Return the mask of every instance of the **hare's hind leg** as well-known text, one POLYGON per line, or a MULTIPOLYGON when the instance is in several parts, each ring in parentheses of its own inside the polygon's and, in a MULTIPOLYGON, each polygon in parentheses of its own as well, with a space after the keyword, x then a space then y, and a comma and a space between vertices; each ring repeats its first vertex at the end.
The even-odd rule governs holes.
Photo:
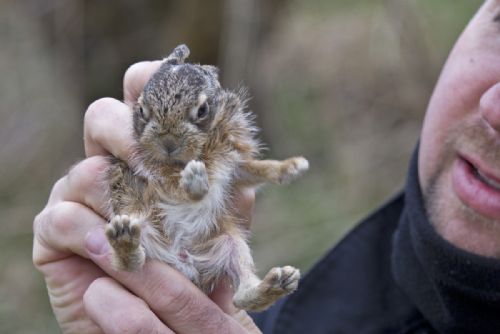
POLYGON ((290 266, 283 267, 276 267, 271 269, 261 281, 256 275, 247 281, 242 281, 233 299, 235 306, 250 311, 263 311, 269 307, 280 298, 291 293, 297 289, 300 276, 299 270, 290 266))
POLYGON ((110 213, 111 219, 106 228, 106 235, 113 250, 111 257, 113 266, 117 269, 129 271, 133 271, 139 269, 145 263, 145 253, 144 249, 141 245, 141 230, 140 217, 144 218, 144 209, 141 199, 145 186, 144 182, 137 178, 124 162, 114 158, 110 158, 110 166, 107 172, 107 178, 109 183, 110 205, 110 213))
POLYGON ((140 224, 137 220, 126 215, 116 215, 106 227, 106 235, 113 249, 112 258, 112 263, 114 267, 121 270, 132 271, 139 269, 145 263, 145 252, 140 243, 141 235, 140 224))
POLYGON ((309 164, 305 158, 301 157, 293 157, 288 159, 280 161, 276 160, 248 160, 243 162, 238 169, 238 183, 245 185, 252 186, 270 182, 278 184, 287 184, 294 180, 308 170, 309 164))
POLYGON ((239 240, 239 261, 240 270, 239 285, 233 298, 233 302, 236 307, 250 311, 263 311, 273 304, 275 301, 284 296, 291 293, 297 289, 300 276, 299 270, 290 266, 272 268, 265 276, 262 280, 255 274, 253 261, 248 246, 244 240, 239 240))

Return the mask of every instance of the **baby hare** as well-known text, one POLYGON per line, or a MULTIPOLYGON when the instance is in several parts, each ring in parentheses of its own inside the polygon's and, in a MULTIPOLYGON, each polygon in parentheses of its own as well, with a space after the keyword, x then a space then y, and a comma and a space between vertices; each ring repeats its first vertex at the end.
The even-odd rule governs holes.
POLYGON ((133 108, 134 162, 130 166, 116 158, 111 158, 111 164, 107 173, 110 195, 110 221, 106 228, 106 235, 113 249, 112 262, 117 269, 132 271, 139 269, 147 258, 162 261, 176 268, 206 293, 210 293, 221 279, 228 279, 234 289, 234 303, 236 307, 252 311, 264 310, 281 297, 294 291, 297 287, 300 276, 299 270, 290 266, 272 268, 262 280, 256 276, 252 257, 247 241, 247 231, 240 220, 232 214, 234 193, 238 187, 252 187, 268 182, 279 184, 290 182, 308 169, 308 161, 300 156, 281 161, 256 159, 259 153, 259 144, 255 137, 257 130, 253 123, 253 115, 245 109, 245 97, 243 92, 231 92, 220 87, 216 68, 212 66, 184 63, 190 51, 185 45, 180 45, 165 59, 157 72, 151 77, 133 108))

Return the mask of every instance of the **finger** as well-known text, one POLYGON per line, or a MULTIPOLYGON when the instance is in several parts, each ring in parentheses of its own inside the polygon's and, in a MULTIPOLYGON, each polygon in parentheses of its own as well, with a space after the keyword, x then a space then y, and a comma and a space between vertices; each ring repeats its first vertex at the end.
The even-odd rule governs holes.
POLYGON ((48 291, 52 308, 63 333, 75 333, 76 326, 81 329, 85 328, 87 333, 102 333, 96 323, 90 319, 84 308, 83 299, 83 295, 91 283, 96 279, 105 275, 103 271, 93 262, 78 256, 71 256, 60 261, 48 263, 38 268, 44 276, 48 291))
POLYGON ((220 282, 217 285, 209 296, 210 299, 216 303, 226 314, 233 315, 239 311, 234 305, 232 301, 234 292, 232 287, 228 281, 225 279, 220 282))
POLYGON ((124 76, 123 83, 124 95, 124 99, 125 103, 131 105, 136 102, 144 87, 147 82, 153 74, 153 73, 157 71, 161 65, 163 61, 159 60, 155 61, 145 61, 134 64, 128 68, 124 76))
POLYGON ((87 238, 87 248, 90 258, 112 277, 125 286, 133 293, 145 301, 158 317, 178 334, 199 332, 208 333, 244 333, 245 331, 241 325, 224 312, 200 290, 195 286, 183 275, 169 266, 156 261, 148 261, 140 270, 133 272, 116 271, 111 267, 109 253, 110 249, 103 232, 95 229, 87 238))
POLYGON ((56 182, 49 197, 48 205, 49 207, 63 201, 68 201, 80 203, 86 205, 105 218, 108 214, 107 201, 106 194, 108 189, 105 180, 105 174, 109 164, 107 158, 100 156, 96 156, 84 160, 72 167, 68 174, 56 182))
POLYGON ((213 292, 209 296, 225 313, 229 315, 239 323, 243 327, 250 333, 254 333, 257 334, 261 333, 260 329, 256 326, 253 320, 244 310, 238 309, 234 306, 233 301, 233 288, 227 280, 222 280, 215 288, 213 292))
POLYGON ((239 310, 237 313, 232 316, 241 326, 247 330, 246 334, 247 333, 256 334, 262 334, 262 332, 258 327, 253 320, 248 314, 247 312, 243 310, 239 310))
POLYGON ((157 333, 165 334, 173 332, 165 326, 151 310, 144 301, 129 292, 114 280, 110 278, 98 278, 89 287, 85 293, 83 298, 85 309, 90 318, 96 322, 106 334, 139 333, 157 333))
POLYGON ((46 263, 57 261, 72 255, 77 254, 84 257, 88 257, 85 247, 85 238, 89 231, 96 228, 102 229, 106 222, 103 218, 87 207, 81 204, 73 202, 61 202, 43 210, 35 219, 34 224, 34 236, 33 261, 35 265, 39 267, 46 263))
POLYGON ((87 157, 98 155, 107 155, 111 154, 124 160, 129 161, 131 155, 133 142, 132 131, 132 114, 129 106, 117 100, 110 98, 102 98, 92 103, 88 108, 85 114, 84 121, 84 139, 85 153, 87 157))

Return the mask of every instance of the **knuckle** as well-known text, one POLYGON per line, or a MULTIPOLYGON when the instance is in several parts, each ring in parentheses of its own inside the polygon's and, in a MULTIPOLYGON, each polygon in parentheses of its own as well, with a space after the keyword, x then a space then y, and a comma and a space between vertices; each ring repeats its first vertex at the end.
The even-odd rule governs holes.
POLYGON ((164 312, 171 314, 181 314, 185 310, 191 307, 195 306, 195 302, 190 291, 185 284, 179 283, 174 283, 170 282, 167 286, 167 282, 162 281, 157 284, 157 286, 150 290, 152 293, 148 302, 153 307, 164 312), (157 293, 158 291, 162 291, 162 293, 157 293))
POLYGON ((32 261, 36 268, 40 269, 45 264, 47 259, 42 250, 43 249, 49 250, 53 248, 53 241, 55 236, 59 234, 65 235, 69 235, 75 230, 76 226, 73 219, 77 214, 78 206, 76 203, 68 202, 61 202, 45 209, 35 217, 34 224, 34 243, 32 255, 32 261))
POLYGON ((39 229, 46 216, 46 209, 43 209, 42 211, 35 216, 33 223, 33 231, 34 235, 37 235, 39 233, 39 229))
POLYGON ((66 185, 67 180, 67 176, 63 176, 55 182, 53 186, 51 191, 51 195, 58 193, 60 193, 62 190, 66 185))
POLYGON ((46 220, 45 218, 44 222, 41 227, 44 233, 40 234, 52 235, 54 230, 55 231, 62 235, 68 235, 72 233, 75 229, 74 218, 78 213, 79 206, 75 203, 71 202, 60 202, 48 210, 46 220))
POLYGON ((102 182, 101 181, 108 166, 108 161, 106 157, 100 156, 93 156, 82 161, 71 169, 68 175, 68 181, 76 186, 79 191, 85 192, 99 188, 102 182))
POLYGON ((207 329, 207 332, 213 332, 208 329, 213 329, 220 333, 229 333, 224 329, 229 328, 228 320, 221 311, 216 306, 212 306, 199 299, 200 297, 190 289, 189 285, 167 283, 161 282, 162 286, 157 286, 149 291, 154 291, 147 302, 153 309, 176 318, 178 322, 191 323, 195 323, 202 326, 207 329))
POLYGON ((115 104, 115 100, 111 98, 102 98, 97 100, 90 104, 85 113, 84 120, 84 128, 86 133, 90 133, 91 135, 95 132, 89 131, 99 125, 105 111, 110 109, 115 104))
POLYGON ((41 220, 42 222, 47 212, 49 207, 53 204, 51 204, 51 199, 53 199, 53 197, 57 197, 63 193, 63 189, 66 187, 67 181, 67 177, 66 175, 60 178, 54 183, 50 192, 48 201, 44 209, 41 211, 34 217, 33 224, 32 229, 33 227, 33 232, 36 233, 37 226, 41 224, 41 220))
POLYGON ((48 210, 44 209, 34 218, 33 227, 34 238, 32 254, 32 263, 34 264, 35 268, 40 269, 44 259, 39 250, 39 243, 42 238, 42 234, 41 229, 45 226, 45 222, 47 218, 47 211, 48 210))

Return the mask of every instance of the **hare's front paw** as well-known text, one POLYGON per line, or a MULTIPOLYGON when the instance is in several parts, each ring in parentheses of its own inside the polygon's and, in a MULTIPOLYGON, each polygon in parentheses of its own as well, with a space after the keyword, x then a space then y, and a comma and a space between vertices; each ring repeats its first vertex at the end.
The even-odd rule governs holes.
POLYGON ((191 199, 196 200, 200 200, 208 193, 209 187, 208 177, 205 165, 203 162, 193 160, 189 162, 181 173, 180 185, 186 192, 191 199))
POLYGON ((300 271, 292 266, 285 266, 283 267, 274 267, 267 273, 262 282, 263 292, 270 295, 277 296, 281 296, 289 294, 297 289, 300 278, 300 271))
POLYGON ((140 244, 141 229, 140 224, 137 220, 132 219, 127 215, 116 215, 108 224, 105 231, 109 242, 113 249, 112 261, 115 267, 118 269, 129 271, 133 271, 139 268, 144 264, 145 258, 145 253, 140 244))
POLYGON ((294 180, 300 176, 309 169, 309 163, 305 158, 301 157, 293 157, 283 161, 283 165, 281 168, 281 174, 279 179, 279 183, 283 184, 287 184, 294 180))

